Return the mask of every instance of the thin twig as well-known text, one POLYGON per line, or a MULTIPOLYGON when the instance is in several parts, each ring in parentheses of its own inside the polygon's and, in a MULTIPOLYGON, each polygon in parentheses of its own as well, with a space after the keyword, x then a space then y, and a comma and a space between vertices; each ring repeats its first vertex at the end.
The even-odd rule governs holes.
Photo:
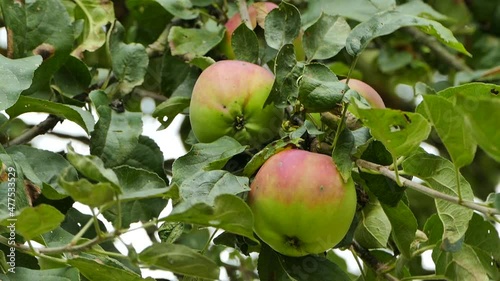
POLYGON ((383 276, 386 280, 393 281, 398 281, 400 280, 388 272, 389 268, 388 266, 376 259, 376 257, 371 254, 368 250, 361 246, 358 242, 354 241, 353 240, 352 247, 352 248, 363 261, 369 266, 379 275, 383 276))
POLYGON ((10 141, 8 146, 19 145, 27 143, 39 135, 45 134, 56 126, 58 122, 62 121, 63 119, 54 115, 49 115, 46 119, 39 124, 32 127, 19 136, 15 138, 10 141))
POLYGON ((247 27, 251 30, 253 30, 252 24, 251 23, 249 14, 247 4, 245 0, 238 0, 237 2, 242 22, 246 24, 247 27))
MULTIPOLYGON (((67 252, 80 252, 100 243, 113 239, 116 237, 115 233, 108 233, 108 234, 101 236, 96 237, 93 239, 81 244, 75 245, 70 244, 58 247, 34 249, 37 254, 57 254, 67 252)), ((32 250, 29 246, 22 244, 15 244, 14 247, 25 252, 32 252, 32 250)), ((10 245, 8 240, 6 237, 0 236, 0 243, 6 245, 10 245)))
MULTIPOLYGON (((400 179, 403 186, 417 191, 427 195, 434 198, 440 199, 460 205, 485 214, 491 216, 500 215, 500 213, 497 209, 493 208, 486 207, 471 201, 461 200, 457 197, 442 193, 438 191, 412 181, 402 177, 400 179)), ((388 167, 360 159, 355 162, 359 167, 371 170, 377 171, 381 174, 389 178, 394 181, 396 181, 396 176, 395 172, 388 169, 388 167)))
POLYGON ((90 144, 90 140, 88 137, 84 136, 75 136, 63 133, 57 132, 52 131, 52 132, 47 133, 49 134, 60 138, 67 139, 71 139, 76 140, 88 145, 90 144))
POLYGON ((160 35, 155 42, 147 46, 146 50, 148 57, 152 57, 160 55, 162 55, 165 50, 167 43, 170 30, 173 25, 172 23, 168 24, 160 35))
POLYGON ((142 98, 147 97, 153 98, 155 100, 161 102, 166 101, 168 98, 155 92, 154 92, 137 87, 134 90, 134 94, 136 94, 142 98))
POLYGON ((414 27, 407 27, 403 29, 411 35, 416 41, 421 43, 425 45, 431 49, 439 58, 457 70, 469 72, 473 70, 467 65, 466 65, 464 61, 456 56, 450 53, 447 48, 440 43, 433 37, 426 34, 418 29, 414 27))

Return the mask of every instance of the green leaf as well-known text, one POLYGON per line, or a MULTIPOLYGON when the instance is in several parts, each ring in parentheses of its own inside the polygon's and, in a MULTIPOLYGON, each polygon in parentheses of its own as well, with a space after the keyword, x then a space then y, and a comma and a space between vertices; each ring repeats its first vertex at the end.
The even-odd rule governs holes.
POLYGON ((499 262, 499 260, 494 258, 491 253, 488 252, 476 247, 472 246, 471 246, 481 263, 481 264, 489 277, 489 280, 500 280, 500 271, 497 265, 499 262))
POLYGON ((236 195, 250 190, 248 178, 236 176, 226 171, 220 170, 216 170, 212 171, 201 171, 193 175, 189 178, 182 182, 179 189, 181 196, 186 202, 178 204, 175 209, 183 209, 183 203, 191 204, 203 202, 209 205, 212 205, 216 197, 222 194, 229 194, 236 195))
POLYGON ((190 64, 195 66, 202 70, 204 70, 216 62, 213 58, 207 56, 203 56, 201 57, 197 57, 193 59, 189 62, 190 64))
POLYGON ((193 5, 191 1, 187 0, 154 0, 157 2, 166 10, 173 15, 182 19, 187 20, 193 19, 197 17, 199 13, 198 9, 193 9, 192 5, 193 5))
POLYGON ((35 207, 25 208, 17 217, 16 227, 16 231, 20 233, 26 240, 30 240, 42 234, 50 231, 54 229, 60 225, 64 218, 66 217, 55 208, 49 205, 42 204, 35 207))
POLYGON ((219 279, 219 266, 214 261, 192 249, 183 245, 161 243, 159 244, 155 244, 142 251, 139 255, 140 260, 145 263, 158 268, 189 276, 210 279, 219 279))
POLYGON ((185 28, 178 26, 173 26, 168 36, 168 40, 172 55, 178 55, 182 56, 187 60, 191 60, 197 57, 203 56, 220 43, 224 37, 225 31, 224 27, 216 30, 185 28))
POLYGON ((31 85, 35 70, 39 67, 42 62, 42 58, 39 56, 35 56, 13 60, 0 55, 0 77, 2 77, 3 81, 0 85, 0 92, 3 93, 0 97, 0 110, 4 110, 7 109, 16 103, 22 91, 28 89, 31 85))
POLYGON ((74 12, 75 21, 83 20, 83 30, 78 39, 79 45, 72 51, 72 55, 78 57, 85 51, 92 52, 103 46, 106 41, 106 33, 105 28, 108 23, 112 23, 115 19, 113 3, 112 2, 88 0, 82 0, 78 1, 75 1, 76 6, 74 12))
POLYGON ((301 24, 300 12, 296 7, 286 2, 282 2, 277 9, 273 9, 266 17, 265 24, 265 37, 267 44, 272 48, 279 50, 286 44, 291 44, 294 39, 299 35, 301 24))
POLYGON ((283 268, 287 274, 295 280, 307 281, 324 280, 348 281, 352 279, 337 265, 323 256, 310 255, 298 258, 290 257, 279 255, 283 268))
POLYGON ((7 198, 4 200, 0 200, 0 223, 5 224, 5 219, 10 219, 19 214, 23 209, 32 205, 32 203, 27 190, 21 187, 25 187, 23 170, 21 168, 5 151, 1 145, 0 148, 0 161, 1 163, 0 168, 2 179, 0 182, 0 198, 7 198), (15 201, 15 208, 12 208, 13 198, 15 201))
POLYGON ((315 136, 320 135, 325 133, 319 130, 318 129, 314 123, 309 120, 306 119, 303 124, 299 127, 295 129, 290 133, 289 134, 289 139, 297 141, 301 141, 301 137, 307 132, 310 136, 315 136))
MULTIPOLYGON (((130 227, 131 224, 138 222, 145 223, 154 219, 158 218, 160 214, 167 206, 168 200, 161 198, 147 198, 138 200, 128 201, 121 204, 121 226, 126 227, 130 227)), ((114 206, 103 213, 105 218, 110 221, 116 222, 118 218, 117 215, 117 208, 115 204, 114 206)))
POLYGON ((428 239, 426 242, 426 245, 435 245, 440 242, 443 236, 444 230, 443 225, 438 215, 439 214, 434 214, 426 220, 423 230, 426 235, 428 239))
POLYGON ((199 72, 184 61, 178 57, 171 55, 169 49, 163 56, 161 70, 161 88, 162 94, 168 97, 175 95, 190 97, 191 96, 191 92, 199 72), (183 88, 187 88, 184 90, 189 94, 178 94, 184 92, 183 88))
POLYGON ((185 109, 189 107, 190 101, 191 100, 189 97, 181 96, 172 97, 158 105, 152 115, 154 117, 158 119, 162 125, 162 128, 167 128, 178 114, 182 113, 185 109))
POLYGON ((64 95, 68 97, 72 98, 83 93, 87 93, 92 78, 88 66, 82 61, 75 57, 70 56, 65 63, 54 75, 54 80, 55 84, 60 92, 64 95))
POLYGON ((411 15, 424 17, 429 18, 440 21, 450 20, 450 18, 445 15, 441 14, 428 4, 421 1, 411 1, 397 6, 395 10, 396 10, 402 13, 411 15))
POLYGON ((309 61, 317 59, 317 60, 326 59, 333 57, 345 47, 347 37, 351 30, 349 25, 344 18, 338 16, 334 16, 322 13, 315 23, 306 29, 303 36, 303 44, 305 53, 309 61))
POLYGON ((351 158, 351 154, 353 150, 354 146, 354 137, 352 133, 349 129, 345 128, 340 134, 335 147, 332 153, 332 157, 345 183, 346 181, 351 178, 351 173, 354 163, 351 158))
POLYGON ((355 239, 364 247, 369 249, 374 248, 385 248, 391 233, 391 225, 389 220, 381 206, 379 202, 369 202, 362 211, 361 216, 361 221, 355 233, 355 239))
POLYGON ((120 166, 113 169, 118 178, 122 193, 119 198, 124 201, 141 199, 145 198, 160 197, 164 196, 170 189, 160 177, 154 173, 144 169, 129 167, 131 166, 120 166))
POLYGON ((472 247, 465 244, 460 251, 451 253, 442 251, 437 246, 433 252, 433 259, 436 265, 436 274, 443 274, 451 280, 461 280, 482 281, 486 281, 490 280, 485 269, 481 263, 479 258, 472 247))
MULTIPOLYGON (((466 115, 466 122, 470 131, 475 140, 479 145, 487 154, 498 162, 500 162, 500 146, 498 145, 500 142, 500 131, 496 129, 498 126, 498 120, 500 120, 500 99, 492 93, 488 97, 478 96, 473 96, 463 93, 464 94, 459 94, 455 97, 456 101, 455 105, 466 115)), ((500 87, 496 86, 496 91, 500 90, 500 87)))
POLYGON ((312 22, 318 18, 324 11, 331 11, 340 16, 352 19, 359 22, 362 22, 367 20, 377 12, 390 9, 396 6, 396 0, 377 0, 376 2, 363 0, 316 0, 308 3, 308 8, 306 12, 303 16, 303 22, 308 23, 312 22))
POLYGON ((113 184, 111 185, 118 189, 119 189, 119 181, 116 175, 112 169, 105 168, 103 161, 99 157, 92 155, 81 155, 76 153, 70 145, 68 145, 67 150, 68 150, 67 157, 68 161, 83 175, 88 178, 100 182, 113 184))
POLYGON ((112 66, 115 77, 119 80, 118 87, 122 95, 130 93, 134 87, 142 84, 148 67, 149 59, 144 46, 142 44, 134 43, 130 43, 128 44, 124 43, 125 31, 119 21, 115 21, 114 27, 111 32, 110 41, 110 50, 112 66))
POLYGON ((279 139, 269 144, 261 150, 255 154, 245 166, 243 171, 243 175, 247 177, 251 177, 264 163, 268 159, 272 156, 278 153, 291 147, 298 146, 301 139, 292 139, 288 141, 282 140, 284 139, 279 139))
POLYGON ((138 143, 139 137, 142 132, 142 113, 138 112, 131 112, 127 111, 120 113, 113 110, 108 106, 109 102, 106 95, 103 91, 94 91, 90 93, 90 98, 96 107, 99 115, 99 119, 91 136, 91 141, 90 150, 91 154, 97 156, 102 159, 106 167, 114 167, 124 163, 135 148, 138 143), (100 104, 105 103, 105 105, 100 104))
POLYGON ((61 175, 59 179, 59 185, 61 185, 74 200, 86 205, 93 207, 99 207, 111 202, 115 199, 115 192, 116 188, 112 184, 108 182, 101 182, 94 184, 86 179, 81 179, 77 181, 68 181, 65 179, 66 171, 67 170, 63 170, 61 175))
POLYGON ((253 235, 253 215, 248 205, 240 198, 230 194, 221 194, 214 199, 212 204, 208 204, 200 201, 196 202, 187 201, 180 204, 175 207, 170 215, 164 219, 168 221, 177 221, 215 227, 229 232, 247 237, 257 242, 259 241, 253 235))
POLYGON ((257 271, 259 275, 259 280, 271 280, 275 281, 276 280, 285 281, 292 280, 285 271, 281 263, 279 254, 273 250, 266 244, 262 243, 262 244, 257 263, 257 271))
POLYGON ((239 154, 245 150, 245 146, 243 146, 233 139, 225 136, 211 143, 200 143, 193 145, 190 151, 185 155, 176 159, 173 165, 173 177, 172 181, 180 185, 185 180, 191 177, 198 172, 202 170, 207 171, 220 169, 235 155, 239 154))
POLYGON ((23 171, 31 170, 35 176, 31 177, 28 173, 24 173, 27 178, 33 182, 41 185, 43 182, 42 191, 43 195, 48 198, 54 200, 61 199, 67 196, 65 191, 58 183, 58 177, 63 170, 67 169, 66 178, 72 181, 76 181, 78 177, 76 169, 60 154, 23 145, 21 146, 12 146, 7 148, 6 150, 20 165, 23 171))
POLYGON ((433 95, 423 95, 423 102, 417 107, 416 111, 428 119, 433 125, 451 157, 455 166, 458 168, 468 165, 473 161, 477 146, 465 123, 464 116, 455 108, 451 102, 441 96, 433 95))
POLYGON ((381 141, 394 158, 408 155, 418 148, 421 142, 428 138, 431 128, 429 122, 420 114, 391 109, 363 109, 355 102, 351 103, 350 111, 359 118, 369 128, 372 135, 377 140, 381 141))
POLYGON ((139 275, 129 270, 106 264, 99 258, 92 259, 90 258, 79 256, 81 257, 72 258, 68 260, 68 264, 78 269, 82 275, 89 280, 97 280, 120 281, 140 281, 145 280, 139 275))
POLYGON ((163 168, 164 158, 163 153, 157 143, 152 139, 146 136, 140 135, 138 143, 124 164, 130 166, 138 168, 142 168, 154 172, 168 184, 168 180, 165 173, 164 166, 163 168))
POLYGON ((165 243, 168 244, 172 244, 178 239, 182 236, 183 233, 185 228, 185 224, 180 222, 164 222, 161 226, 158 231, 158 235, 160 239, 160 241, 165 243))
POLYGON ((9 44, 13 44, 14 58, 27 57, 33 55, 41 55, 44 59, 43 63, 36 69, 32 83, 29 89, 25 90, 24 94, 32 94, 37 92, 50 93, 49 85, 53 75, 64 63, 69 56, 73 45, 74 35, 72 22, 68 13, 62 2, 55 0, 48 0, 44 2, 34 1, 26 3, 18 3, 14 1, 2 1, 4 12, 4 18, 7 28, 12 32, 11 35, 13 40, 9 39, 9 44))
POLYGON ((126 227, 135 222, 146 222, 154 218, 158 218, 161 211, 166 207, 168 200, 163 198, 168 198, 179 199, 178 190, 174 188, 167 187, 165 182, 155 173, 142 169, 125 166, 120 166, 113 169, 119 180, 122 192, 123 193, 119 196, 121 205, 121 218, 117 218, 118 211, 115 205, 102 214, 109 220, 113 221, 120 219, 122 225, 126 227))
POLYGON ((0 2, 2 15, 3 20, 5 24, 5 27, 10 29, 12 39, 9 39, 11 43, 11 47, 10 47, 13 58, 20 58, 25 57, 26 46, 27 42, 27 38, 26 36, 28 28, 26 18, 27 20, 27 10, 25 4, 20 5, 13 1, 6 1, 4 0, 0 2))
POLYGON ((403 202, 399 200, 397 206, 393 207, 383 204, 382 203, 382 207, 390 222, 392 227, 392 236, 399 250, 405 257, 409 259, 412 257, 412 253, 410 249, 411 244, 414 240, 418 225, 415 217, 409 207, 403 202))
POLYGON ((38 270, 21 267, 15 267, 15 273, 8 274, 7 275, 0 274, 0 279, 1 277, 3 281, 5 277, 5 281, 24 281, 28 280, 47 281, 81 281, 78 269, 70 267, 59 268, 43 270, 38 270))
POLYGON ((252 63, 257 63, 259 58, 259 44, 257 36, 254 31, 249 29, 243 22, 233 33, 231 39, 231 46, 234 52, 236 60, 246 61, 252 63))
POLYGON ((392 33, 402 27, 415 26, 419 27, 424 32, 437 38, 442 43, 462 53, 470 56, 470 54, 459 41, 455 38, 450 30, 446 28, 438 22, 406 14, 394 10, 390 10, 375 15, 367 21, 361 23, 355 27, 349 35, 347 39, 346 49, 349 54, 353 56, 358 56, 366 47, 372 39, 392 33))
POLYGON ((274 67, 274 72, 276 76, 274 85, 266 103, 273 103, 279 107, 285 107, 288 101, 296 99, 298 96, 299 91, 298 82, 299 78, 302 74, 303 70, 303 63, 297 62, 294 50, 294 46, 291 44, 285 44, 279 51, 276 57, 274 67))
POLYGON ((326 66, 322 64, 314 63, 313 64, 305 65, 304 70, 299 83, 299 99, 304 106, 307 112, 322 112, 329 111, 342 102, 343 94, 346 87, 345 83, 338 82, 338 79, 334 73, 326 66))
POLYGON ((180 193, 183 201, 174 207, 173 211, 166 219, 169 221, 180 221, 188 223, 193 223, 220 228, 230 232, 242 235, 255 240, 253 236, 253 217, 248 205, 238 197, 233 196, 250 190, 248 177, 237 177, 226 171, 216 170, 217 171, 200 172, 183 181, 179 188, 180 193))
MULTIPOLYGON (((442 193, 456 197, 458 196, 457 183, 457 175, 454 165, 449 161, 441 157, 424 153, 417 153, 405 159, 402 164, 405 172, 418 177, 428 183, 430 187, 442 193)), ((440 199, 435 199, 436 206, 438 211, 438 215, 443 223, 445 231, 443 235, 443 242, 449 245, 450 248, 460 244, 467 229, 468 225, 473 213, 471 209, 440 199)), ((463 200, 473 201, 474 197, 470 186, 463 176, 459 175, 461 195, 463 200)))
POLYGON ((466 233, 464 242, 469 245, 473 246, 484 251, 494 258, 497 262, 500 261, 500 245, 499 234, 497 230, 493 224, 486 220, 478 214, 474 214, 472 218, 469 223, 469 226, 466 233))
POLYGON ((43 112, 56 115, 62 118, 67 119, 76 123, 88 133, 92 132, 94 128, 94 119, 90 113, 78 107, 39 99, 26 96, 20 96, 16 104, 8 109, 7 112, 12 119, 24 113, 31 112, 43 112))

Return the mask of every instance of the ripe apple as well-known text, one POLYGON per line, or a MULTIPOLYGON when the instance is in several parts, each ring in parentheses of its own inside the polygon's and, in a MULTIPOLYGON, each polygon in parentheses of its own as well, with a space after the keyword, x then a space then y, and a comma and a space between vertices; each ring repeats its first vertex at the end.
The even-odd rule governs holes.
MULTIPOLYGON (((355 79, 350 78, 349 81, 348 85, 349 87, 357 92, 366 99, 373 109, 374 108, 385 108, 385 106, 384 102, 381 97, 377 92, 376 90, 371 87, 371 86, 364 82, 356 79, 355 79)), ((346 79, 344 79, 340 81, 345 83, 346 79)))
POLYGON ((252 182, 248 201, 254 215, 254 231, 261 239, 277 252, 289 256, 304 256, 310 254, 318 254, 331 248, 341 241, 348 231, 356 210, 356 193, 352 179, 344 182, 331 157, 325 155, 297 149, 290 149, 278 153, 269 158, 260 169, 252 182))
POLYGON ((217 62, 205 69, 196 81, 192 94, 190 105, 190 122, 194 134, 200 142, 212 142, 225 135, 233 137, 242 144, 255 147, 268 141, 277 135, 283 118, 283 111, 270 104, 264 105, 271 91, 274 81, 274 74, 261 66, 246 62, 233 60, 226 60, 217 62))

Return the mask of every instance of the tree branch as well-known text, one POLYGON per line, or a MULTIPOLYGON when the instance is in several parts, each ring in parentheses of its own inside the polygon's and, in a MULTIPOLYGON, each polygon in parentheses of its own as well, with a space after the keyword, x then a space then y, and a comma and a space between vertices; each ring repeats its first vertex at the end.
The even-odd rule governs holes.
MULTIPOLYGON (((402 185, 406 187, 417 191, 427 195, 434 198, 440 199, 460 205, 485 214, 491 216, 500 215, 500 213, 497 209, 484 206, 471 201, 461 200, 457 197, 442 193, 438 191, 404 178, 400 177, 402 185)), ((391 171, 388 167, 360 159, 355 162, 359 167, 364 168, 370 170, 377 171, 381 174, 389 178, 394 181, 396 181, 396 176, 395 172, 391 171)))
POLYGON ((391 274, 387 272, 390 269, 383 263, 382 263, 375 258, 369 251, 361 246, 358 242, 354 241, 353 240, 352 247, 352 248, 363 261, 369 266, 379 275, 383 276, 386 280, 393 281, 399 281, 399 279, 395 277, 391 274))
POLYGON ((412 36, 415 40, 425 45, 431 49, 439 58, 457 70, 469 72, 473 70, 461 59, 450 53, 447 48, 442 45, 433 37, 429 36, 418 29, 414 27, 407 27, 403 29, 412 36))
POLYGON ((75 136, 63 133, 60 133, 52 131, 49 134, 57 137, 67 139, 71 139, 79 141, 87 145, 91 144, 90 143, 90 139, 88 137, 84 136, 75 136))
POLYGON ((15 138, 9 142, 8 146, 18 145, 27 143, 37 136, 40 135, 47 133, 48 131, 52 129, 56 126, 58 122, 62 121, 63 119, 54 115, 49 115, 46 119, 39 124, 32 127, 19 136, 15 138))

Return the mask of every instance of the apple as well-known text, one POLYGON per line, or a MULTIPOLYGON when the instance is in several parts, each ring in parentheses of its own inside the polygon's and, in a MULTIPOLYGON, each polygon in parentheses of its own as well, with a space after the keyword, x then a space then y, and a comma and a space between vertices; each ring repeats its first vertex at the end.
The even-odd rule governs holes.
POLYGON ((273 139, 278 133, 281 126, 283 115, 283 110, 277 108, 272 104, 264 105, 271 91, 274 81, 274 74, 262 66, 242 61, 230 60, 224 60, 212 64, 201 73, 194 86, 191 99, 189 116, 192 130, 198 141, 206 143, 214 141, 225 135, 233 137, 242 144, 256 147, 273 139))
MULTIPOLYGON (((279 6, 274 3, 270 2, 257 2, 248 6, 248 10, 252 29, 255 29, 258 25, 262 28, 264 28, 265 19, 268 13, 279 6)), ((231 44, 231 40, 233 32, 240 26, 242 22, 241 16, 238 12, 229 19, 225 25, 226 29, 225 37, 220 45, 221 51, 225 54, 228 59, 235 59, 235 55, 232 49, 231 44)), ((303 61, 305 58, 305 52, 302 46, 302 41, 303 31, 301 30, 300 34, 295 38, 293 42, 294 48, 296 55, 296 60, 303 61)))
MULTIPOLYGON (((350 78, 349 81, 348 86, 352 89, 359 93, 362 97, 364 97, 371 106, 373 108, 385 108, 385 106, 384 102, 381 97, 376 90, 366 83, 362 81, 355 79, 350 78)), ((339 82, 346 82, 346 79, 344 79, 339 82)))
POLYGON ((324 252, 339 243, 348 231, 355 214, 357 202, 355 187, 352 179, 344 182, 331 157, 326 155, 297 149, 290 149, 275 154, 266 161, 257 173, 251 185, 248 201, 254 215, 254 231, 263 241, 276 251, 284 255, 296 257, 324 252))

